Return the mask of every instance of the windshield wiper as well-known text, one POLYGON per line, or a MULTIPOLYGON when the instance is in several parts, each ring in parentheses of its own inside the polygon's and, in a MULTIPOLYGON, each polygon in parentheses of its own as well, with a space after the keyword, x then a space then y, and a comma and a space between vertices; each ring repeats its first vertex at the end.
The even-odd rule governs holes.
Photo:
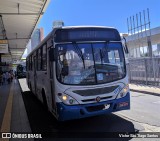
POLYGON ((109 41, 106 41, 105 43, 104 50, 101 51, 104 51, 100 54, 102 54, 102 58, 105 58, 106 54, 107 56, 107 62, 109 62, 108 57, 108 50, 109 52, 108 47, 109 41))
POLYGON ((101 48, 100 50, 100 54, 101 64, 102 64, 103 57, 101 48))
POLYGON ((82 52, 77 44, 77 43, 74 42, 73 44, 74 48, 76 51, 78 55, 81 59, 82 60, 84 69, 85 69, 85 65, 84 58, 82 52))

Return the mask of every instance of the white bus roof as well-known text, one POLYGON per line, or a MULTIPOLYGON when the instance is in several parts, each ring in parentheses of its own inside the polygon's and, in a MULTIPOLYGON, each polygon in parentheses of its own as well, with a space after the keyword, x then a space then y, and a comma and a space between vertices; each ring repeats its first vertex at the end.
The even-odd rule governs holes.
POLYGON ((83 25, 79 26, 63 26, 60 28, 64 29, 77 28, 90 28, 88 27, 93 28, 105 28, 116 29, 113 27, 106 26, 102 26, 88 25, 83 25))
POLYGON ((117 29, 113 27, 104 26, 100 26, 90 25, 82 25, 80 26, 65 26, 54 28, 41 42, 36 46, 38 47, 36 47, 28 54, 26 58, 31 55, 34 51, 38 49, 40 45, 44 43, 48 38, 49 37, 51 36, 54 30, 61 29, 67 29, 80 28, 104 28, 117 29))

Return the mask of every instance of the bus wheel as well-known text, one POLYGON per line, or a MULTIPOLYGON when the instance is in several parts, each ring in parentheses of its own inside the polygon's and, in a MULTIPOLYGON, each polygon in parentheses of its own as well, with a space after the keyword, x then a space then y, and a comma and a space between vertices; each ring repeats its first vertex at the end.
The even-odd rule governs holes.
POLYGON ((47 102, 45 94, 45 92, 46 91, 42 90, 42 94, 43 102, 45 109, 48 110, 47 102))

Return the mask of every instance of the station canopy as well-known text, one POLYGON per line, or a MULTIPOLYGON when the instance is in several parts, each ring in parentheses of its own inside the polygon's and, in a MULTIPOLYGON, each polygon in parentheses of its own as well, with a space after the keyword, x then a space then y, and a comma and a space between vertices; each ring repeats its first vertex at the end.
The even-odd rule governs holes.
POLYGON ((11 55, 12 61, 21 59, 27 44, 29 40, 41 17, 43 16, 44 12, 50 1, 51 0, 0 0, 0 40, 7 40, 8 44, 8 54, 4 54, 7 55, 11 55))

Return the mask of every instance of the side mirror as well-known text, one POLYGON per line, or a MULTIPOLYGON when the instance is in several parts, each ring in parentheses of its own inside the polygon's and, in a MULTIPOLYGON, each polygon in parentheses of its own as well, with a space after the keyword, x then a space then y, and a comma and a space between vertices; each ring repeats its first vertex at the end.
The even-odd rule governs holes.
POLYGON ((49 53, 49 60, 52 62, 56 60, 55 53, 55 49, 54 48, 50 48, 49 53))
POLYGON ((124 47, 125 53, 128 54, 129 53, 126 41, 126 39, 123 35, 124 42, 125 40, 124 47))

